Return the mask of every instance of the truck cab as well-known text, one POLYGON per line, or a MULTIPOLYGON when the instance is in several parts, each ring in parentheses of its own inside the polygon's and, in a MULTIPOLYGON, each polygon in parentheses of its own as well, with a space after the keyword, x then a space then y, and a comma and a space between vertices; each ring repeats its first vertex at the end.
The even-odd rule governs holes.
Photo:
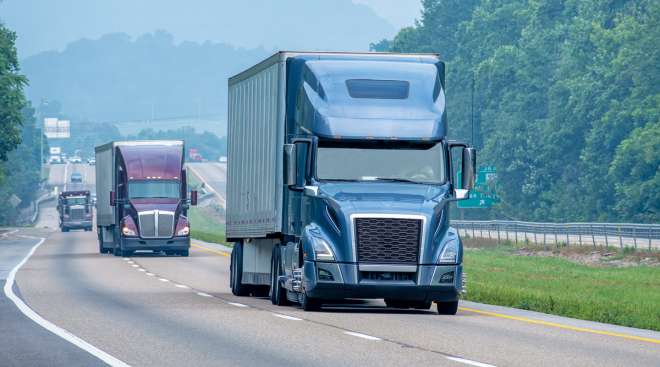
POLYGON ((187 217, 188 205, 196 205, 197 193, 193 191, 188 195, 182 141, 138 141, 112 142, 96 148, 96 175, 99 248, 100 253, 112 252, 117 256, 129 256, 136 251, 164 252, 168 255, 188 256, 190 245, 190 224, 187 217))
POLYGON ((230 80, 230 102, 235 102, 236 111, 230 110, 229 159, 227 217, 227 236, 236 241, 232 257, 231 285, 234 294, 256 294, 267 291, 273 304, 300 303, 305 310, 316 310, 323 304, 349 298, 383 299, 389 307, 428 309, 434 301, 440 314, 455 314, 463 284, 463 247, 457 231, 449 225, 450 202, 466 198, 474 183, 476 151, 467 144, 448 140, 445 104, 445 66, 435 55, 299 53, 282 53, 230 80), (281 207, 271 212, 250 209, 259 198, 260 191, 250 185, 251 173, 236 163, 260 165, 242 154, 269 139, 243 130, 260 131, 259 127, 249 125, 249 109, 244 106, 257 101, 239 101, 245 88, 278 90, 273 86, 260 86, 257 78, 265 79, 269 65, 278 65, 283 114, 273 136, 281 161, 274 164, 282 176, 275 184, 275 190, 280 189, 281 207), (275 215, 277 230, 258 230, 266 219, 275 215), (459 165, 463 186, 457 187, 459 165))
POLYGON ((59 226, 62 232, 67 232, 72 229, 82 229, 85 231, 91 231, 93 226, 93 206, 90 198, 90 191, 65 191, 60 193, 58 197, 57 208, 59 216, 59 226))

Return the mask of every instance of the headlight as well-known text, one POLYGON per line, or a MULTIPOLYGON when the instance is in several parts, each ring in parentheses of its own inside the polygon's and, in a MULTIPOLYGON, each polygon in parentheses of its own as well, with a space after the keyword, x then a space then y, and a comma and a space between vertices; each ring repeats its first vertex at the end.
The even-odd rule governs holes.
POLYGON ((121 231, 124 236, 130 237, 137 236, 137 228, 133 220, 130 216, 127 216, 122 220, 121 231))
POLYGON ((124 236, 135 236, 137 235, 135 231, 134 230, 129 228, 128 226, 124 225, 122 228, 122 232, 124 236))
POLYGON ((452 240, 446 244, 441 253, 439 258, 438 263, 445 264, 453 264, 457 263, 458 255, 458 241, 452 240))
POLYGON ((185 236, 189 235, 189 225, 188 227, 187 225, 182 228, 178 230, 176 235, 179 236, 185 236))
POLYGON ((181 215, 178 220, 177 222, 176 229, 176 236, 188 236, 190 232, 190 229, 188 220, 185 216, 181 215))
POLYGON ((317 260, 330 261, 334 261, 335 259, 334 255, 328 242, 320 237, 316 237, 312 236, 311 239, 312 244, 315 254, 317 260))

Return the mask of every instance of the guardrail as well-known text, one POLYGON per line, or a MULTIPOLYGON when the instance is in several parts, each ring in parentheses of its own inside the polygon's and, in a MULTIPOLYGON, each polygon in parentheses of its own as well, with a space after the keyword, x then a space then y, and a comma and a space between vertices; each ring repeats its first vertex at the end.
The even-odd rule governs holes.
POLYGON ((557 245, 602 246, 608 247, 612 246, 655 249, 660 249, 660 224, 602 223, 547 223, 497 220, 489 221, 452 220, 450 224, 458 230, 461 235, 476 238, 486 238, 500 242, 504 241, 527 242, 546 245, 551 244, 557 245))

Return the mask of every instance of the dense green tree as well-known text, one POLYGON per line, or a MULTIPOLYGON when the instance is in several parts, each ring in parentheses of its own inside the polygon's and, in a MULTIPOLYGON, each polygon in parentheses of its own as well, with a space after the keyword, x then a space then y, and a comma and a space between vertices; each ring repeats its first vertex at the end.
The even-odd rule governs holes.
POLYGON ((1 24, 0 25, 0 132, 0 160, 6 160, 8 152, 14 149, 20 143, 22 118, 21 111, 25 104, 25 98, 23 93, 23 89, 26 85, 27 81, 25 77, 19 73, 19 65, 15 45, 16 35, 1 24))
POLYGON ((447 88, 450 133, 456 138, 471 140, 480 148, 480 164, 496 166, 498 172, 498 192, 502 201, 495 209, 466 212, 467 216, 563 221, 592 220, 639 221, 658 222, 658 160, 651 158, 660 144, 657 132, 660 113, 660 49, 657 45, 660 38, 660 2, 651 0, 477 0, 473 1, 425 0, 420 21, 413 27, 402 29, 389 44, 389 50, 404 52, 437 52, 448 63, 447 88))

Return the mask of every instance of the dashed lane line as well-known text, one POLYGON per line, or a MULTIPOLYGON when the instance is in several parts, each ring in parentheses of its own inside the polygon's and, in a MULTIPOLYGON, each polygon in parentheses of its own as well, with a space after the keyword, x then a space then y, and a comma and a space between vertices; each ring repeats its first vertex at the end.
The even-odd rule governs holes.
POLYGON ((344 334, 356 337, 362 338, 367 340, 376 341, 380 341, 383 339, 365 334, 354 332, 348 331, 344 331, 344 334))
POLYGON ((276 317, 288 320, 297 321, 302 321, 302 319, 300 318, 295 317, 287 315, 274 313, 272 315, 276 317))

